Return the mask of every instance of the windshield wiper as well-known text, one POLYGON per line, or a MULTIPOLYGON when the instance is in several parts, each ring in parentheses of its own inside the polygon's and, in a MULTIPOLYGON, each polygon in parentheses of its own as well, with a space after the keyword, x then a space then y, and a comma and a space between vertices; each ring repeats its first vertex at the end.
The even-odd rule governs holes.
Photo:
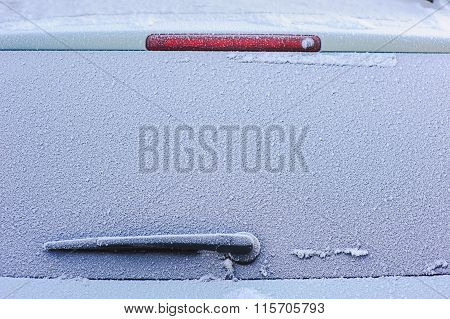
POLYGON ((107 250, 118 251, 133 251, 137 250, 152 251, 165 250, 180 251, 198 251, 203 250, 214 251, 228 255, 234 261, 244 263, 249 263, 255 260, 260 251, 260 244, 258 239, 253 234, 243 232, 242 233, 224 234, 187 234, 165 235, 136 236, 118 237, 100 237, 52 241, 44 243, 44 249, 49 250, 78 250, 101 251, 107 250))

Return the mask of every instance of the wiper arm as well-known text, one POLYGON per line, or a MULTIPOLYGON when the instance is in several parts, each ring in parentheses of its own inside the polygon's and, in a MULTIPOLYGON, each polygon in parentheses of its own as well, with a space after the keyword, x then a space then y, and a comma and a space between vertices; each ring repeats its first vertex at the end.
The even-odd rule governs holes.
POLYGON ((111 250, 143 250, 147 251, 162 250, 170 250, 177 251, 181 250, 190 251, 198 251, 203 250, 214 251, 227 254, 233 261, 244 263, 249 263, 255 260, 260 251, 260 244, 258 239, 253 234, 243 232, 242 233, 226 234, 187 234, 165 235, 136 236, 118 237, 103 237, 63 240, 46 242, 43 249, 50 250, 88 250, 92 251, 111 250))

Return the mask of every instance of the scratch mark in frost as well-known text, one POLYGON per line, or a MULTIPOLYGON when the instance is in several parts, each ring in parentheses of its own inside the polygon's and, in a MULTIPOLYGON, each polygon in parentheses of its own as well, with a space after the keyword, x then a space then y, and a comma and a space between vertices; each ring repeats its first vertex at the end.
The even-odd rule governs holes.
POLYGON ((343 254, 352 256, 353 257, 361 257, 366 256, 370 253, 367 250, 358 248, 337 248, 333 250, 327 250, 321 251, 323 250, 303 249, 297 249, 292 251, 292 254, 296 256, 300 259, 309 259, 315 256, 321 258, 331 257, 330 256, 343 254))
POLYGON ((256 54, 231 54, 226 57, 229 59, 241 63, 255 63, 278 64, 291 64, 312 65, 335 66, 346 66, 369 67, 392 67, 397 64, 397 60, 395 54, 365 53, 339 53, 301 54, 263 53, 256 54))

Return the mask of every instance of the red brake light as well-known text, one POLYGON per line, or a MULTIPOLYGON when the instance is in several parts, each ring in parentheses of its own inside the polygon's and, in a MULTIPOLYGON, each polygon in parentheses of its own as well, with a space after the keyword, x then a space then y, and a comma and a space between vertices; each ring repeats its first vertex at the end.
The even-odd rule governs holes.
POLYGON ((316 52, 320 51, 321 44, 320 37, 313 35, 255 35, 236 34, 234 35, 224 34, 153 34, 147 37, 146 44, 147 50, 156 51, 251 51, 306 52, 316 52))

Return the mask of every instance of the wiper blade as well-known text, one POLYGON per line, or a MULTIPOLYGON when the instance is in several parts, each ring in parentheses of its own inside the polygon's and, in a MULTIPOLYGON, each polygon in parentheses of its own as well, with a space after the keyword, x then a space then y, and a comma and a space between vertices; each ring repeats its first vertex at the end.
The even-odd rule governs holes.
POLYGON ((233 260, 237 262, 246 263, 254 261, 259 254, 260 250, 260 244, 258 239, 253 234, 243 232, 242 233, 226 234, 188 234, 137 236, 115 237, 102 237, 62 240, 46 242, 43 249, 50 250, 86 250, 93 251, 114 250, 129 251, 136 250, 155 251, 159 250, 188 251, 198 251, 203 250, 214 251, 227 254, 233 260))

